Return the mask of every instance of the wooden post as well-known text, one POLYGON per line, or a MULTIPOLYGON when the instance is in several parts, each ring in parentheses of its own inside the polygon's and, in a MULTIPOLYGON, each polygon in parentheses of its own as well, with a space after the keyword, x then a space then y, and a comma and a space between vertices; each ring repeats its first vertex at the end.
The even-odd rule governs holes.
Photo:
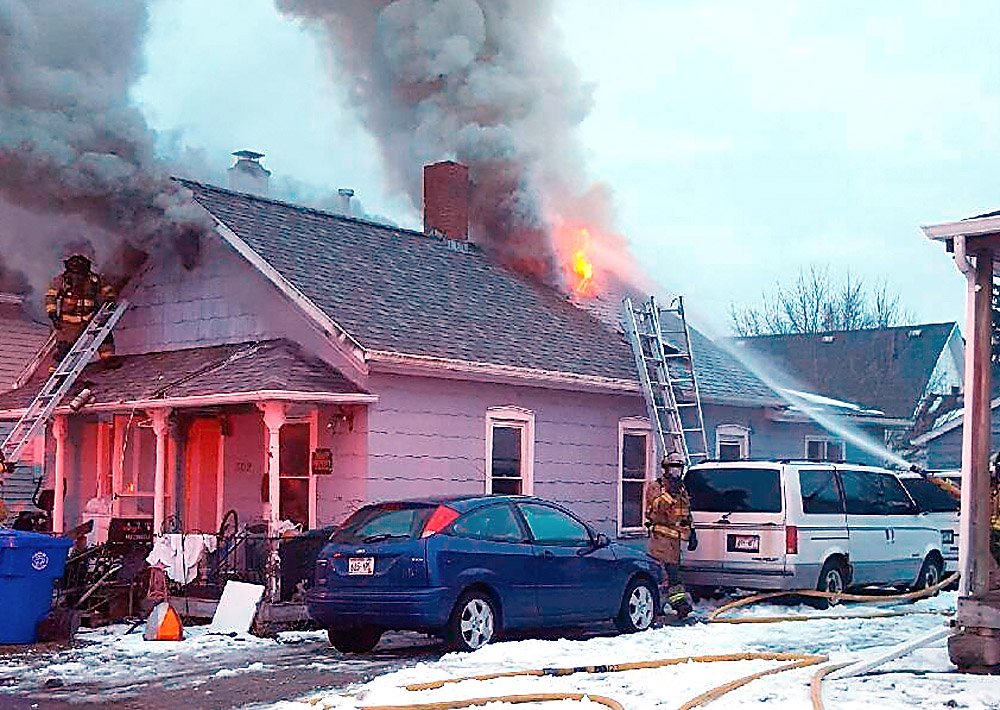
POLYGON ((170 408, 160 408, 149 411, 156 440, 155 472, 154 477, 154 497, 153 530, 155 536, 164 533, 165 489, 167 458, 167 439, 169 431, 169 420, 170 408))
POLYGON ((68 435, 67 419, 65 415, 56 415, 52 421, 52 431, 55 441, 54 499, 52 514, 52 529, 54 533, 63 533, 65 525, 65 507, 67 448, 66 443, 68 435))

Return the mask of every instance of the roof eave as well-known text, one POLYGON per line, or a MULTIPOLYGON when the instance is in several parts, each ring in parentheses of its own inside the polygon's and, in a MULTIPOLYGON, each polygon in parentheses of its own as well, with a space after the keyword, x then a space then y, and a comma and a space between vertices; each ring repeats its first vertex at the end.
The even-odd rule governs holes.
MULTIPOLYGON (((58 407, 54 412, 58 414, 72 414, 90 412, 109 412, 136 409, 178 408, 215 406, 274 401, 322 403, 331 404, 371 404, 378 401, 378 396, 366 393, 307 392, 291 390, 258 390, 232 393, 130 400, 123 400, 116 402, 105 402, 88 405, 78 410, 74 410, 65 405, 58 407)), ((23 416, 27 408, 0 412, 0 418, 9 419, 23 416)))
MULTIPOLYGON (((911 444, 915 446, 921 446, 930 441, 962 425, 964 421, 964 409, 961 415, 931 430, 912 439, 911 444)), ((1000 407, 1000 397, 992 398, 989 406, 991 411, 1000 407)))
POLYGON ((942 241, 962 236, 979 236, 1000 233, 1000 216, 991 216, 923 226, 920 228, 929 239, 942 241))
POLYGON ((392 374, 416 375, 541 386, 550 388, 630 394, 641 394, 638 379, 634 380, 536 369, 491 363, 470 361, 387 351, 368 350, 367 355, 369 370, 392 374))

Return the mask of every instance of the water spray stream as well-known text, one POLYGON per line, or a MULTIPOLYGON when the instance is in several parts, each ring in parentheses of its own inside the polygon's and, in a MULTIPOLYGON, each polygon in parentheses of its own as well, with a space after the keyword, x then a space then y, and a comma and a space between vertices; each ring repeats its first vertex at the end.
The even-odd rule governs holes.
MULTIPOLYGON (((756 376, 790 406, 799 411, 826 430, 874 456, 884 458, 892 464, 907 469, 911 468, 910 462, 862 430, 843 416, 832 413, 818 405, 814 400, 819 399, 808 395, 808 388, 797 384, 787 373, 778 373, 775 366, 734 343, 734 341, 711 330, 699 328, 702 333, 721 349, 756 376)), ((858 412, 866 411, 859 408, 858 412)))

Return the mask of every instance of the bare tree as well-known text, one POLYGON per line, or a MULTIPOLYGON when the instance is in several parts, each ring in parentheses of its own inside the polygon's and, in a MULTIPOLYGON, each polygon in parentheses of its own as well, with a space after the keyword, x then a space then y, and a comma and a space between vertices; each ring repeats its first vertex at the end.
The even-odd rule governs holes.
POLYGON ((759 305, 731 305, 730 311, 734 332, 741 337, 782 334, 803 334, 839 330, 856 330, 888 327, 902 324, 913 317, 901 307, 898 296, 890 293, 885 282, 879 282, 872 288, 867 288, 865 283, 848 272, 843 282, 835 282, 830 278, 828 267, 814 266, 800 269, 794 282, 789 286, 777 283, 773 295, 763 294, 759 305))

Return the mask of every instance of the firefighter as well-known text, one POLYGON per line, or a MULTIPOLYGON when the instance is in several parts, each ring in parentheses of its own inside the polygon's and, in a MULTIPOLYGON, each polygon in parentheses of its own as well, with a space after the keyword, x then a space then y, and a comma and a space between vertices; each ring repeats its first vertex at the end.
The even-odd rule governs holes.
POLYGON ((646 485, 646 524, 650 537, 649 553, 663 564, 667 571, 669 584, 666 601, 674 611, 679 619, 683 619, 692 611, 691 600, 679 579, 680 545, 690 540, 692 529, 689 497, 682 480, 686 463, 684 455, 679 452, 672 452, 664 458, 660 477, 646 485))
MULTIPOLYGON (((54 363, 61 362, 93 316, 106 301, 113 301, 115 297, 114 289, 103 283, 100 276, 92 271, 90 259, 85 254, 74 253, 64 260, 65 271, 54 278, 46 294, 45 300, 46 312, 56 331, 56 343, 54 353, 54 363)), ((98 354, 101 359, 110 358, 114 353, 113 339, 110 333, 99 348, 98 354)))

